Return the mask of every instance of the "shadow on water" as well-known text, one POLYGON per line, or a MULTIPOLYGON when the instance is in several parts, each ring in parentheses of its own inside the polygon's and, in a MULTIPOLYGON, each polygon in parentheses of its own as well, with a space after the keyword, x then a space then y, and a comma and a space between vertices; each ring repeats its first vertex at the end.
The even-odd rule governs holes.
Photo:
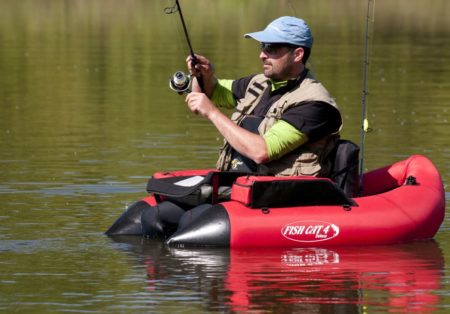
POLYGON ((433 241, 420 242, 406 245, 363 247, 307 248, 281 249, 243 249, 235 250, 216 248, 175 249, 167 247, 162 243, 136 237, 110 237, 116 247, 126 252, 145 265, 148 278, 147 290, 160 296, 167 295, 158 302, 164 303, 171 298, 170 282, 177 282, 178 290, 188 289, 197 292, 206 304, 207 310, 291 312, 340 313, 355 313, 383 311, 387 309, 403 312, 433 312, 441 301, 439 295, 434 293, 440 286, 443 274, 444 262, 443 254, 437 243, 433 241))

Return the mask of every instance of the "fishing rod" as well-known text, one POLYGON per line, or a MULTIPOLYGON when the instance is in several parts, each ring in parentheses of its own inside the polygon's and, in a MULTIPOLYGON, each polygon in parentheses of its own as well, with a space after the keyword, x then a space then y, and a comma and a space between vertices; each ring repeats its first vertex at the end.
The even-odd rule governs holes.
POLYGON ((365 31, 364 56, 363 76, 362 91, 362 121, 360 137, 360 159, 359 163, 360 167, 359 172, 359 176, 360 180, 359 185, 359 195, 361 196, 363 189, 363 182, 364 160, 364 150, 365 134, 371 131, 367 117, 367 105, 366 98, 368 94, 367 85, 367 72, 369 64, 368 58, 369 50, 369 27, 371 15, 371 11, 373 11, 374 3, 375 0, 368 0, 366 20, 365 31))
MULTIPOLYGON (((182 71, 177 71, 172 77, 169 82, 169 87, 181 95, 185 92, 188 93, 190 92, 191 76, 186 74, 182 71)), ((172 14, 178 11, 184 32, 185 37, 188 45, 192 61, 193 67, 197 63, 197 59, 193 50, 192 46, 180 5, 179 0, 175 0, 175 4, 171 7, 164 8, 164 12, 167 14, 172 14)), ((202 91, 204 90, 204 84, 201 75, 197 77, 197 81, 202 91)))

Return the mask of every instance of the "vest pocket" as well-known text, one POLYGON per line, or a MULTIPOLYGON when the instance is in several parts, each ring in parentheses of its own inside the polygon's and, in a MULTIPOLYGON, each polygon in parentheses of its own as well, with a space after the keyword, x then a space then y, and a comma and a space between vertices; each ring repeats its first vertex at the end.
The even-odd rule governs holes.
POLYGON ((320 163, 319 162, 317 154, 313 153, 307 153, 305 152, 298 157, 294 164, 294 175, 299 176, 316 176, 320 173, 321 167, 320 163))

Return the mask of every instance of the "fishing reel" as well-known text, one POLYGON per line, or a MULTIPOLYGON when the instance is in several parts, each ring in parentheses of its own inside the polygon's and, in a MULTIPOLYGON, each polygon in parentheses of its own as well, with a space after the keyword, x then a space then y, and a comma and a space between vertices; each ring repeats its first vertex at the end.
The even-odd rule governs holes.
POLYGON ((169 83, 170 90, 171 89, 181 95, 184 93, 188 93, 191 92, 190 88, 191 84, 191 77, 190 75, 186 75, 185 73, 181 71, 176 71, 170 80, 169 83))

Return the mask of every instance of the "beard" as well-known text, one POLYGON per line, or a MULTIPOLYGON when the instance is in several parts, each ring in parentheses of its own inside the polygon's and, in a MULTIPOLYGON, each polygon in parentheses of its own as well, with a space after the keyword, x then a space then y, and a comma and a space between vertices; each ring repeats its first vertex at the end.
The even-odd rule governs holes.
POLYGON ((264 75, 268 78, 273 79, 273 66, 269 63, 268 62, 266 63, 267 62, 263 63, 263 71, 264 75))
POLYGON ((263 63, 263 73, 266 77, 271 79, 275 81, 281 81, 288 80, 296 76, 292 74, 292 67, 289 67, 277 65, 274 66, 271 62, 266 61, 264 62, 263 63))

